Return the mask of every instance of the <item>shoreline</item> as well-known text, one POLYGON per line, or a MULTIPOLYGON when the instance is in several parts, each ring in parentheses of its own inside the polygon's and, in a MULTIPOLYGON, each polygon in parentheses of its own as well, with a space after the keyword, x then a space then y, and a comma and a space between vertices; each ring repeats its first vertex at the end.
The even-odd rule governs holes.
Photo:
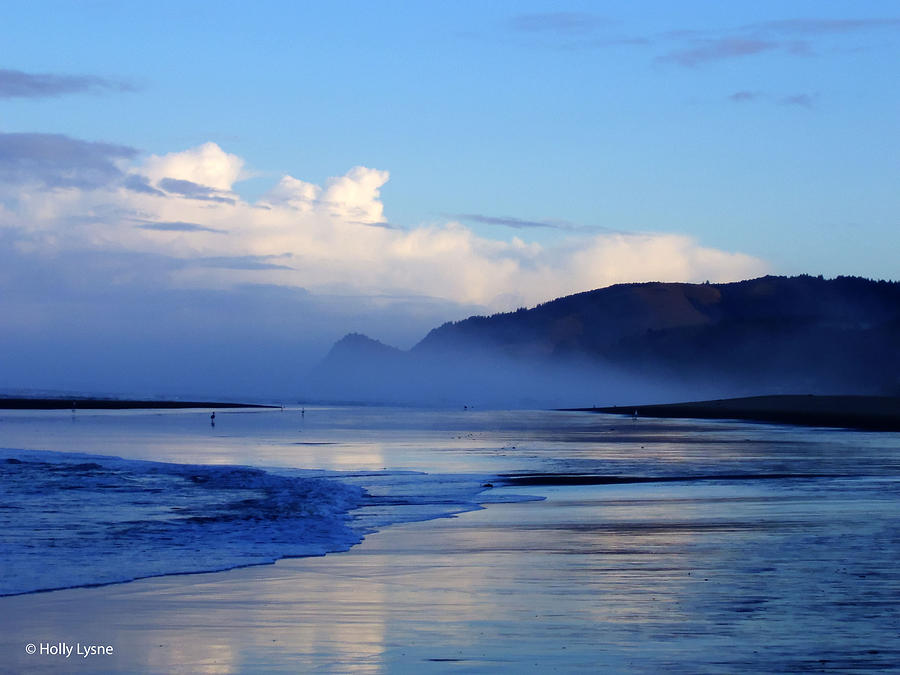
POLYGON ((123 399, 113 399, 82 397, 25 398, 9 397, 0 397, 0 410, 62 410, 69 409, 102 410, 152 409, 225 408, 229 409, 240 408, 278 408, 274 405, 226 402, 123 399))
POLYGON ((563 410, 571 411, 616 414, 643 417, 713 419, 731 419, 806 426, 849 428, 876 431, 900 431, 900 397, 872 396, 772 395, 665 404, 596 407, 586 408, 568 408, 563 410))

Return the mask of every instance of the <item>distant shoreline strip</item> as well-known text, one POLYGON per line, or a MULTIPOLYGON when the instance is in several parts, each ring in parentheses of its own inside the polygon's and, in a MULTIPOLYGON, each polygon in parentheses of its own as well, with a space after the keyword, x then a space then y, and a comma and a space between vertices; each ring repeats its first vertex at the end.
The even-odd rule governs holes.
POLYGON ((13 410, 61 410, 70 409, 93 410, 150 409, 226 408, 273 408, 278 406, 228 402, 192 401, 130 400, 82 398, 0 398, 0 409, 13 410))
POLYGON ((778 480, 800 480, 846 478, 851 476, 836 474, 812 474, 772 473, 770 474, 736 474, 661 476, 626 476, 579 474, 499 474, 497 480, 504 485, 539 486, 609 485, 617 485, 651 483, 734 481, 778 480))
POLYGON ((807 426, 834 427, 879 431, 900 431, 900 397, 876 396, 825 396, 803 395, 775 395, 667 404, 579 408, 570 408, 564 410, 646 417, 669 418, 732 419, 807 426))

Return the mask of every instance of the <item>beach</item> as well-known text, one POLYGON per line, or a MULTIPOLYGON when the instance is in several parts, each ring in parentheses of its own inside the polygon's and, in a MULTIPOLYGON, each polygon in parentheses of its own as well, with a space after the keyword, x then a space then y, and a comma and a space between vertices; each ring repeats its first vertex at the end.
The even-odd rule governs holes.
POLYGON ((73 453, 99 444, 161 459, 208 460, 283 466, 289 454, 306 466, 379 471, 385 467, 446 477, 422 491, 417 473, 359 478, 375 493, 428 495, 435 506, 438 485, 451 482, 447 476, 558 475, 562 484, 577 475, 643 476, 648 482, 612 484, 517 485, 481 489, 484 509, 462 507, 463 491, 453 487, 453 516, 400 523, 426 504, 368 506, 395 519, 349 550, 208 574, 162 576, 128 583, 0 597, 0 653, 5 671, 64 672, 651 672, 867 672, 892 669, 898 658, 900 576, 897 572, 898 435, 711 421, 628 421, 609 416, 542 412, 418 413, 370 411, 306 411, 321 421, 305 425, 303 442, 271 427, 300 428, 277 413, 233 413, 211 436, 194 425, 203 413, 168 414, 155 431, 152 418, 108 413, 73 423, 67 419, 4 418, 5 444, 23 445, 36 426, 45 430, 43 442, 73 453), (27 644, 111 645, 113 654, 80 658, 25 653, 27 644), (743 471, 744 480, 709 478, 743 471), (127 431, 131 446, 117 445, 127 431))

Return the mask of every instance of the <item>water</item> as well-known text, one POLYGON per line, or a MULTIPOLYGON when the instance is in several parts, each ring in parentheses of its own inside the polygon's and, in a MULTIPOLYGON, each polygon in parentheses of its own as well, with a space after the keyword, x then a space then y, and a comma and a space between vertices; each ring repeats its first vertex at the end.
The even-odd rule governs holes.
MULTIPOLYGON (((515 495, 482 495, 492 473, 423 473, 416 450, 429 435, 434 453, 447 449, 434 442, 455 425, 454 416, 379 410, 316 409, 304 410, 218 412, 219 426, 203 423, 209 413, 177 412, 20 413, 2 417, 3 443, 0 460, 0 596, 128 581, 152 576, 216 571, 272 562, 285 557, 315 556, 349 549, 367 534, 391 524, 448 516, 479 508, 481 503, 534 499, 515 495), (404 460, 420 469, 380 467, 383 452, 410 454, 404 460), (419 421, 412 429, 402 424, 403 416, 419 421), (231 464, 240 460, 267 468, 231 464), (358 470, 343 469, 351 461, 358 470)), ((436 463, 444 468, 459 468, 459 460, 436 463)))
MULTIPOLYGON (((588 667, 599 653, 629 669, 695 671, 891 670, 900 658, 900 572, 900 435, 719 421, 638 420, 580 413, 479 411, 416 411, 386 408, 311 408, 306 410, 218 412, 214 428, 207 412, 15 413, 0 417, 1 457, 21 460, 3 467, 2 547, 5 593, 120 580, 145 575, 213 569, 347 549, 370 533, 397 523, 434 518, 430 549, 454 560, 453 568, 436 571, 415 556, 401 575, 426 604, 450 590, 453 570, 472 569, 447 609, 441 615, 443 654, 421 648, 421 661, 478 652, 499 660, 526 653, 540 663, 559 658, 560 643, 571 649, 568 663, 588 667), (573 475, 661 481, 597 485, 531 486, 515 482, 534 473, 567 481, 573 475), (484 519, 471 511, 487 504, 484 519), (529 506, 521 499, 547 497, 529 506)), ((337 602, 342 587, 327 576, 318 608, 337 602)), ((401 653, 378 647, 384 663, 409 664, 410 645, 401 653)), ((355 578, 346 591, 349 602, 363 591, 355 578)), ((403 557, 384 551, 385 565, 401 565, 403 557)), ((386 604, 378 615, 397 618, 397 604, 386 604)), ((372 575, 380 583, 399 574, 386 569, 372 575)), ((420 620, 417 603, 411 603, 409 626, 420 620)))
POLYGON ((4 494, 0 508, 0 566, 5 572, 0 581, 0 596, 83 585, 95 585, 165 574, 211 571, 272 562, 282 557, 318 555, 346 549, 360 541, 360 534, 349 526, 348 512, 363 503, 363 489, 333 480, 279 475, 247 467, 166 464, 70 454, 9 452, 0 462, 0 482, 4 494))

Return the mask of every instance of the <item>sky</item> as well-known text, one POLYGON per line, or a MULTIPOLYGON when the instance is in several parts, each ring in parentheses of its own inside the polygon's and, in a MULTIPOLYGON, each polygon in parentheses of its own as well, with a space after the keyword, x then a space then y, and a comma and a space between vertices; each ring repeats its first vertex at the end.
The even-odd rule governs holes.
POLYGON ((0 343, 0 390, 39 389, 153 394, 289 392, 340 336, 354 330, 406 349, 444 321, 525 306, 614 283, 638 281, 732 281, 768 274, 854 275, 898 280, 900 181, 900 4, 886 1, 638 2, 41 2, 7 2, 0 28, 0 343))

